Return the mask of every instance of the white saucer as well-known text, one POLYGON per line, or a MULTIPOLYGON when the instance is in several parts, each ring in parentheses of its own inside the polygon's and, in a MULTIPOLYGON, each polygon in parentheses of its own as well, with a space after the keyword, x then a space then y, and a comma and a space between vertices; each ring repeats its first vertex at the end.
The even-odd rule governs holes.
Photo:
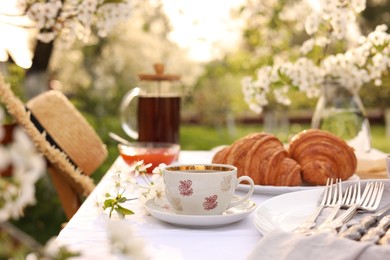
POLYGON ((146 210, 154 217, 158 219, 176 226, 186 227, 193 228, 211 228, 218 227, 234 223, 239 221, 243 219, 249 215, 257 206, 255 202, 249 200, 240 205, 231 208, 227 210, 221 215, 184 215, 176 214, 173 209, 168 206, 164 207, 156 204, 153 199, 146 202, 145 205, 146 210))

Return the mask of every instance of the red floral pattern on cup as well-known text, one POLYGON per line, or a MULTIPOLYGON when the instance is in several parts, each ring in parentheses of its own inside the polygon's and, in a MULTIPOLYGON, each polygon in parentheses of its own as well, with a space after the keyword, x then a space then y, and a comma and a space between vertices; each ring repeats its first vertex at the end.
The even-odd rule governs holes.
POLYGON ((191 196, 193 194, 193 190, 191 186, 192 186, 192 181, 190 180, 185 180, 183 181, 179 181, 179 188, 178 186, 181 195, 184 196, 191 196))
POLYGON ((207 197, 205 198, 205 202, 203 204, 205 210, 208 211, 213 209, 217 207, 218 203, 217 201, 218 197, 217 195, 212 195, 214 196, 207 197))

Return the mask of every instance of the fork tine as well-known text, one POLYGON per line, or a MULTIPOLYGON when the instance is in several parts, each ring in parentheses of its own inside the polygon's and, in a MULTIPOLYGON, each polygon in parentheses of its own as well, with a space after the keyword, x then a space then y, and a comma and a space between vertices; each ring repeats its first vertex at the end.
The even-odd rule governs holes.
POLYGON ((358 185, 357 187, 357 184, 355 185, 351 188, 351 196, 349 201, 349 205, 353 204, 356 199, 357 189, 358 185))
POLYGON ((366 204, 368 205, 362 205, 368 208, 374 208, 378 207, 380 202, 382 198, 384 188, 384 184, 381 182, 377 182, 374 187, 374 191, 373 191, 371 200, 366 204))
POLYGON ((380 185, 379 190, 377 195, 377 199, 374 205, 372 206, 375 208, 377 208, 379 205, 383 195, 384 190, 384 186, 385 186, 383 182, 381 182, 380 185))
POLYGON ((355 197, 354 193, 355 195, 356 193, 357 185, 353 185, 355 186, 351 186, 349 195, 348 200, 348 205, 351 205, 352 204, 355 197))
POLYGON ((310 229, 316 225, 316 220, 324 208, 328 205, 329 197, 332 197, 332 193, 331 190, 333 182, 333 179, 328 178, 327 181, 325 189, 324 187, 323 197, 320 204, 319 205, 313 213, 302 223, 293 231, 296 233, 305 233, 309 231, 310 229))
POLYGON ((338 203, 341 204, 342 204, 343 197, 342 184, 341 185, 342 181, 340 177, 339 179, 339 183, 338 188, 339 193, 338 191, 339 198, 338 196, 338 203))
POLYGON ((351 198, 350 196, 349 204, 347 205, 351 205, 355 203, 357 199, 358 189, 358 184, 354 184, 356 185, 352 186, 351 191, 352 189, 351 194, 351 198))
POLYGON ((321 202, 320 205, 325 205, 327 200, 329 190, 331 179, 328 178, 327 181, 326 186, 325 188, 323 197, 321 202))
POLYGON ((332 204, 329 206, 333 207, 333 209, 325 220, 318 228, 320 228, 329 224, 335 217, 340 209, 342 205, 343 199, 343 194, 341 182, 342 182, 341 179, 336 179, 334 190, 332 204))
POLYGON ((332 202, 334 191, 334 183, 332 178, 331 181, 329 189, 329 195, 326 202, 326 205, 330 205, 332 202))
MULTIPOLYGON (((334 186, 334 190, 332 198, 332 202, 329 204, 334 205, 336 205, 339 200, 341 204, 340 197, 341 192, 342 194, 341 187, 341 179, 336 179, 335 185, 334 186)), ((341 198, 342 200, 342 196, 341 194, 341 198)))
POLYGON ((370 199, 372 196, 373 191, 375 187, 375 184, 373 182, 369 182, 368 184, 367 182, 366 188, 365 188, 360 201, 360 205, 366 205, 370 200, 370 199))
POLYGON ((329 205, 331 203, 333 188, 333 178, 327 180, 330 180, 330 182, 327 189, 327 194, 326 192, 327 197, 326 200, 325 205, 329 205))
POLYGON ((359 181, 357 185, 357 196, 355 201, 353 202, 356 203, 360 203, 361 199, 361 182, 359 181))
POLYGON ((360 189, 358 185, 359 184, 355 184, 348 187, 348 192, 346 196, 346 200, 344 204, 348 206, 353 204, 356 203, 357 197, 359 193, 358 190, 360 190, 360 189))
POLYGON ((379 184, 381 183, 376 182, 373 187, 370 195, 372 196, 369 198, 367 198, 367 203, 366 203, 362 206, 368 207, 372 207, 375 203, 377 199, 377 197, 379 190, 379 184))
POLYGON ((351 186, 350 186, 346 189, 343 201, 343 204, 346 204, 348 201, 349 193, 350 195, 351 186))

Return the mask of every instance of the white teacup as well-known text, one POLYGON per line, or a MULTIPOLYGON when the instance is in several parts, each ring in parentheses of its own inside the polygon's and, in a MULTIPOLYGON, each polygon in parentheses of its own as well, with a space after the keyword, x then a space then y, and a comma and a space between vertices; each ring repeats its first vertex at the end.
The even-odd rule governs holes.
POLYGON ((163 175, 165 184, 166 195, 170 205, 172 206, 177 214, 192 215, 220 215, 227 209, 243 203, 248 200, 253 193, 254 189, 254 181, 248 176, 242 176, 237 179, 237 168, 231 165, 217 164, 188 164, 184 165, 173 165, 165 167, 163 171, 163 175), (249 182, 250 188, 245 196, 237 200, 233 200, 236 188, 239 183, 244 181, 249 182))

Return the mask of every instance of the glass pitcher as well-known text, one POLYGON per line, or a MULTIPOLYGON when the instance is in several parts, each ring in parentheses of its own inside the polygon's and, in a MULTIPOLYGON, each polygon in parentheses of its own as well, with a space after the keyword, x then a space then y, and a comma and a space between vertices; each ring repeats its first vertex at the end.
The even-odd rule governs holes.
POLYGON ((180 75, 164 74, 164 64, 154 64, 155 74, 139 74, 140 86, 132 89, 125 95, 120 104, 120 115, 122 127, 128 136, 140 142, 154 142, 179 143, 180 115, 182 92, 181 94, 180 75))
POLYGON ((331 81, 326 81, 323 87, 322 94, 319 99, 312 119, 312 128, 318 128, 331 132, 347 141, 349 145, 359 151, 369 152, 371 148, 371 138, 370 127, 363 104, 357 92, 352 90, 349 90, 343 87, 338 81, 335 80, 331 81))

